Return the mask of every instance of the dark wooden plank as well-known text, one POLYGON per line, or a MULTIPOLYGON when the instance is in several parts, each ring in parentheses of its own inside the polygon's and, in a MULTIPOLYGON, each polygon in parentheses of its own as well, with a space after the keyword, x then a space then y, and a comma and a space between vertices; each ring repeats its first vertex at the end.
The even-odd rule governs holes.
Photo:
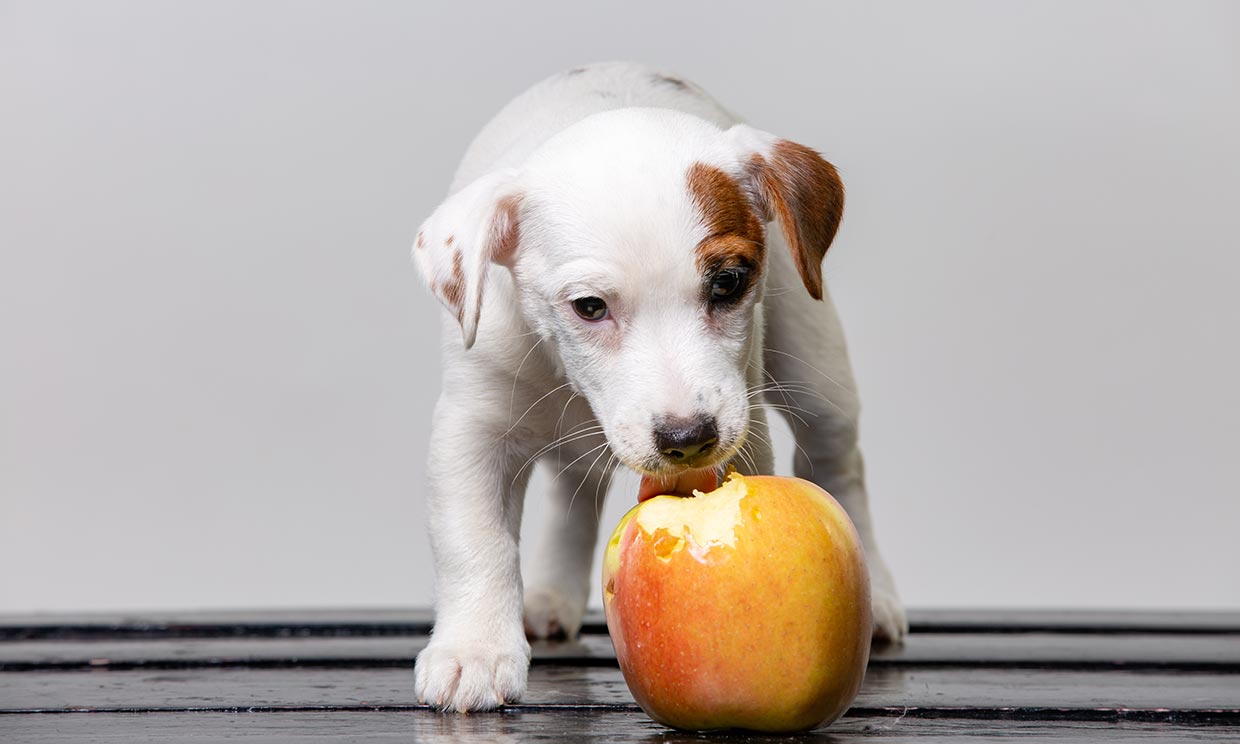
MULTIPOLYGON (((0 644, 0 672, 54 669, 106 668, 117 669, 142 668, 190 668, 200 666, 290 667, 301 666, 411 667, 416 655, 427 643, 429 637, 423 636, 344 636, 340 637, 169 639, 165 640, 66 640, 14 641, 0 644)), ((576 641, 536 641, 531 644, 535 663, 615 665, 614 649, 608 636, 591 635, 576 641)))
POLYGON ((966 721, 908 716, 872 717, 847 716, 823 730, 791 737, 720 733, 705 737, 668 730, 636 711, 555 710, 523 710, 482 715, 454 716, 414 710, 400 711, 253 713, 185 713, 22 715, 0 716, 0 739, 8 744, 49 744, 53 742, 121 742, 192 741, 197 744, 242 741, 252 744, 290 744, 294 742, 362 742, 369 744, 421 742, 425 744, 517 744, 524 742, 700 743, 704 741, 749 742, 756 744, 788 744, 792 742, 832 742, 839 744, 879 739, 889 743, 1024 738, 1048 742, 1219 742, 1240 740, 1240 726, 1180 724, 1176 726, 1140 721, 1027 721, 1016 719, 982 719, 966 721))
POLYGON ((1068 669, 1167 669, 1240 672, 1240 635, 1193 634, 1189 635, 1141 634, 1080 635, 1063 633, 984 634, 926 633, 918 632, 909 634, 904 644, 897 646, 876 646, 871 653, 872 664, 912 666, 996 666, 1068 669))
MULTIPOLYGON (((856 706, 867 711, 958 716, 976 714, 977 710, 1019 712, 1051 718, 1141 715, 1172 718, 1190 714, 1240 722, 1240 674, 984 669, 928 669, 880 667, 869 670, 856 706)), ((0 674, 0 709, 12 711, 125 710, 342 709, 410 705, 413 700, 413 669, 302 668, 290 669, 253 669, 235 668, 140 671, 16 672, 0 674)), ((526 706, 633 706, 633 700, 617 668, 548 665, 532 667, 526 706)))
MULTIPOLYGON (((181 668, 197 666, 235 666, 280 667, 302 665, 329 666, 408 666, 426 642, 427 636, 295 637, 68 641, 62 640, 14 641, 0 644, 0 671, 90 668, 181 668)), ((1110 636, 1053 634, 984 634, 980 635, 913 633, 902 646, 875 647, 871 665, 938 666, 1017 666, 1069 669, 1104 669, 1108 668, 1240 671, 1240 636, 1135 634, 1110 636)), ((607 635, 587 634, 575 642, 535 642, 533 648, 535 663, 615 665, 614 650, 607 635)))
MULTIPOLYGON (((434 617, 428 609, 391 608, 350 610, 269 610, 56 615, 0 615, 0 640, 114 638, 204 638, 250 636, 269 637, 383 635, 415 635, 428 633, 434 617)), ((1135 633, 1204 634, 1240 634, 1240 611, 1197 611, 1039 610, 971 610, 911 609, 909 621, 914 632, 957 633, 1027 633, 1031 632, 1091 634, 1135 633)), ((586 617, 584 632, 602 633, 607 630, 600 611, 591 611, 586 617)))
POLYGON ((1093 610, 1071 609, 935 609, 923 608, 910 612, 910 625, 913 630, 941 633, 1063 633, 1124 634, 1128 633, 1211 634, 1240 634, 1240 611, 1232 610, 1093 610))
POLYGON ((236 610, 113 613, 43 614, 20 614, 0 615, 0 641, 36 639, 279 637, 377 635, 416 635, 429 633, 433 622, 433 612, 425 608, 366 608, 362 609, 314 609, 236 610))

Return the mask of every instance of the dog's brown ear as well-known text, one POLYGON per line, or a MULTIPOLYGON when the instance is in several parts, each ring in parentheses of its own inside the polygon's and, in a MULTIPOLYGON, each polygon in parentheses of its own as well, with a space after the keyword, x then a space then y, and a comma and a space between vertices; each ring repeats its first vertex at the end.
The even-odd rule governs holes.
POLYGON ((767 221, 778 219, 805 287, 814 299, 823 299, 822 261, 835 236, 843 212, 844 188, 835 168, 812 149, 739 123, 726 132, 739 149, 750 192, 762 210, 767 221))
POLYGON ((420 227, 411 252, 423 278, 435 295, 460 324, 466 350, 472 346, 476 337, 487 274, 491 263, 510 263, 516 250, 520 233, 519 216, 521 195, 516 184, 516 171, 505 169, 481 177, 449 197, 420 227))

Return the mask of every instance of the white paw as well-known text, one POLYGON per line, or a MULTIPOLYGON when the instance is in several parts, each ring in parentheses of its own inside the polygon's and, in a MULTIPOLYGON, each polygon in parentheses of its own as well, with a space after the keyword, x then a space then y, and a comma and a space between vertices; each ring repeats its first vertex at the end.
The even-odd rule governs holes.
POLYGON ((890 643, 901 643, 908 632, 908 624, 904 608, 893 588, 878 586, 873 586, 872 591, 873 625, 873 636, 876 641, 890 643))
POLYGON ((525 692, 530 655, 529 645, 522 637, 519 643, 504 644, 492 639, 471 643, 439 642, 433 637, 429 645, 418 654, 415 665, 415 691, 419 702, 430 704, 442 710, 462 713, 494 709, 502 705, 519 700, 525 692))
POLYGON ((580 630, 585 608, 585 600, 575 601, 567 597, 558 590, 534 588, 526 591, 524 599, 524 625, 526 636, 536 639, 561 638, 570 640, 575 638, 580 630))

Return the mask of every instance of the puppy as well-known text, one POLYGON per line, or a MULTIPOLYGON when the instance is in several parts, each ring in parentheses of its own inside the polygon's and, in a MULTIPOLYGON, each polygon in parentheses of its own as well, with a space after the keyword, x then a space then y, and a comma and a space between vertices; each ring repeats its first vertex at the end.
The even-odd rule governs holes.
POLYGON ((490 709, 519 699, 526 687, 531 638, 577 634, 586 605, 598 528, 597 499, 620 464, 643 474, 640 496, 712 486, 716 471, 731 462, 743 473, 771 473, 773 466, 764 404, 786 416, 796 439, 795 473, 824 487, 848 510, 864 542, 871 573, 876 637, 898 641, 907 629, 902 607, 874 540, 857 440, 858 404, 840 323, 823 283, 821 263, 841 219, 844 191, 835 169, 812 150, 747 126, 689 82, 629 62, 575 68, 539 83, 508 104, 478 135, 464 157, 448 197, 420 227, 412 251, 421 275, 443 305, 443 388, 434 413, 430 458, 429 531, 436 569, 437 620, 430 643, 416 658, 416 692, 421 701, 457 712, 490 709), (522 577, 518 548, 524 493, 534 462, 554 466, 544 535, 522 577))

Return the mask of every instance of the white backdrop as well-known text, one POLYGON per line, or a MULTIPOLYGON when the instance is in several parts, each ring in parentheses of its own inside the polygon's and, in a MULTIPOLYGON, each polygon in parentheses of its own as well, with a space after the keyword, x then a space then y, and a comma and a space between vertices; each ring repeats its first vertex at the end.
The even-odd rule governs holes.
MULTIPOLYGON (((922 606, 1240 607, 1240 434, 1240 299, 1240 5, 1202 2, 868 3, 565 2, 499 4, 360 2, 0 2, 0 610, 428 604, 432 594, 422 498, 428 419, 438 386, 436 305, 418 283, 407 252, 415 227, 438 201, 469 138, 502 103, 544 75, 588 61, 630 57, 695 79, 753 124, 819 148, 842 169, 850 207, 826 272, 847 325, 865 408, 862 424, 879 535, 908 604, 922 606)), ((634 499, 635 478, 618 481, 604 515, 605 532, 634 499)))

